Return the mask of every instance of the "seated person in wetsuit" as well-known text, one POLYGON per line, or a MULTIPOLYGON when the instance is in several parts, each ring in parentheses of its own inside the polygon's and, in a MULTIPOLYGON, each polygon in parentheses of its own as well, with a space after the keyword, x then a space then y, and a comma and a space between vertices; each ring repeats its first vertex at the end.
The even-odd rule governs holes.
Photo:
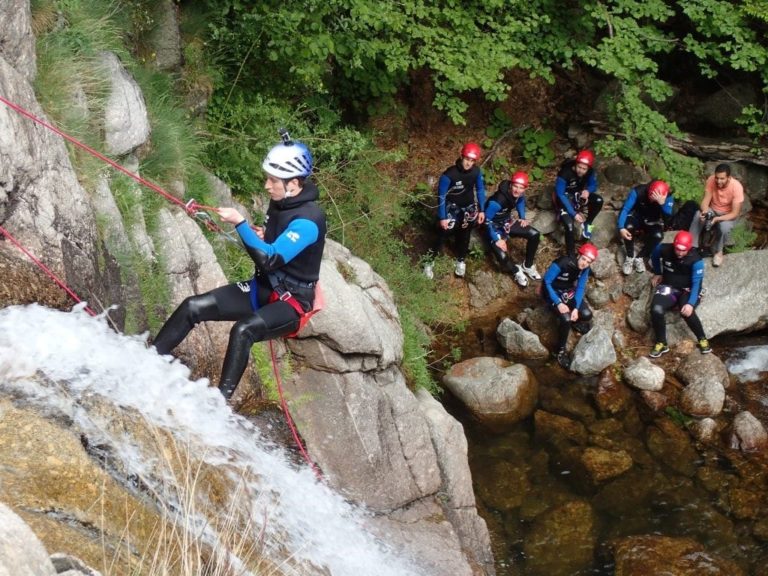
POLYGON ((625 247, 626 257, 622 269, 623 274, 628 275, 634 270, 639 273, 645 272, 645 264, 644 260, 650 256, 656 246, 663 240, 666 224, 670 221, 673 211, 674 199, 669 189, 669 185, 663 180, 654 180, 646 184, 638 185, 632 188, 619 214, 617 226, 625 247), (635 244, 636 234, 641 231, 645 232, 645 242, 642 250, 638 255, 635 251, 635 244))
POLYGON ((485 207, 486 225, 491 249, 502 270, 512 274, 519 285, 523 287, 528 285, 527 276, 535 280, 542 279, 535 266, 534 259, 540 240, 540 232, 531 226, 526 216, 525 192, 529 184, 528 174, 518 171, 512 175, 511 179, 502 181, 496 193, 490 197, 485 207), (513 237, 521 237, 526 239, 526 250, 525 261, 519 265, 510 260, 507 240, 513 237), (517 217, 513 214, 517 211, 517 217))
POLYGON ((555 195, 554 199, 555 209, 563 227, 567 254, 575 256, 574 222, 582 223, 582 236, 587 240, 591 239, 593 230, 593 223, 603 205, 603 198, 597 192, 598 185, 594 166, 595 156, 590 150, 581 150, 574 159, 566 160, 561 166, 555 182, 555 195))
POLYGON ((655 290, 651 303, 651 320, 656 342, 649 356, 656 359, 669 351, 666 335, 665 312, 674 308, 678 308, 681 316, 696 337, 698 346, 702 354, 710 353, 711 349, 700 320, 697 315, 695 309, 700 302, 701 291, 704 274, 704 263, 698 251, 692 250, 693 240, 690 232, 682 231, 676 234, 673 243, 658 244, 652 255, 653 271, 652 284, 655 290))
POLYGON ((542 294, 545 301, 558 314, 558 342, 555 357, 560 366, 567 369, 570 367, 570 358, 566 350, 566 346, 571 327, 582 335, 591 329, 592 312, 584 298, 591 265, 598 258, 598 249, 590 243, 585 243, 578 249, 578 258, 568 255, 562 256, 553 262, 544 274, 542 294))

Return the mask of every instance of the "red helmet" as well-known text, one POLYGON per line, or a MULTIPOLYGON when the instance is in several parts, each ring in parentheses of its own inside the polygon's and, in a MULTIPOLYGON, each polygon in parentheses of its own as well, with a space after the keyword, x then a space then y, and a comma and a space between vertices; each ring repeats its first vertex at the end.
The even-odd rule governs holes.
POLYGON ((581 256, 582 255, 586 256, 590 258, 594 261, 598 258, 598 250, 596 246, 590 243, 585 243, 579 247, 578 252, 581 256))
POLYGON ((462 147, 461 152, 461 157, 464 157, 476 160, 480 159, 481 151, 480 146, 474 142, 468 142, 462 147))
POLYGON ((670 188, 668 183, 662 180, 653 180, 648 188, 647 193, 649 198, 657 193, 661 195, 666 198, 669 193, 670 188))
POLYGON ((693 239, 691 234, 687 231, 681 231, 676 234, 673 241, 674 247, 682 251, 687 251, 691 249, 693 245, 693 239))
POLYGON ((512 183, 521 185, 526 188, 528 187, 529 183, 529 177, 527 173, 522 171, 518 171, 513 174, 511 178, 512 183))
POLYGON ((582 163, 588 166, 588 167, 592 167, 594 163, 595 158, 593 153, 589 150, 582 150, 577 154, 575 159, 576 163, 582 163))

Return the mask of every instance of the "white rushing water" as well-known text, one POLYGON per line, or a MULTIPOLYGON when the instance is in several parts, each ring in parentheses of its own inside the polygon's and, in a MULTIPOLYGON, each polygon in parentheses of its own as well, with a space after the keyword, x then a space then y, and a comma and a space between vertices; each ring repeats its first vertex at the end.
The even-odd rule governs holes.
MULTIPOLYGON (((70 312, 55 311, 37 305, 9 307, 0 311, 0 389, 21 393, 33 404, 68 414, 84 429, 92 428, 94 436, 105 431, 78 401, 95 393, 107 398, 110 403, 139 411, 150 424, 169 430, 192 445, 196 455, 214 466, 223 464, 258 474, 259 483, 251 493, 272 495, 265 504, 267 511, 257 502, 251 502, 255 524, 260 525, 268 513, 267 526, 288 550, 293 559, 323 567, 334 576, 405 576, 420 573, 413 565, 396 555, 364 529, 365 514, 318 481, 307 466, 297 469, 289 463, 283 451, 263 441, 256 427, 231 411, 217 389, 209 387, 206 380, 191 381, 186 367, 147 348, 144 337, 120 335, 111 330, 103 318, 93 318, 78 308, 70 312), (43 374, 58 386, 45 386, 40 378, 31 378, 37 372, 43 374)), ((140 471, 150 466, 136 449, 136 443, 122 433, 99 439, 109 442, 112 450, 124 460, 125 469, 140 471)))
POLYGON ((736 376, 742 382, 750 382, 758 380, 768 372, 768 345, 759 345, 755 346, 748 346, 737 349, 731 357, 726 363, 728 371, 736 376))

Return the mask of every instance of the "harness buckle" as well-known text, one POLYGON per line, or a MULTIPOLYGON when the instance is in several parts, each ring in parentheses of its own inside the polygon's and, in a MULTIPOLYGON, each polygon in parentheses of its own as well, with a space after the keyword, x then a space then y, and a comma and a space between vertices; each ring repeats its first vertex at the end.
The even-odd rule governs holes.
POLYGON ((293 296, 290 291, 286 291, 279 295, 279 300, 284 302, 293 298, 293 296))

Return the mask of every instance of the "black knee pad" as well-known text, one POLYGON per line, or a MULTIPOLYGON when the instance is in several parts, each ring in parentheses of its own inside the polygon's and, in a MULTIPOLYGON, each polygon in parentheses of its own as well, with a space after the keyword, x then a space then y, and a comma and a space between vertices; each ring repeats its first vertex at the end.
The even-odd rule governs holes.
POLYGON ((267 332, 267 325, 260 316, 256 315, 243 320, 237 321, 232 327, 230 331, 230 345, 237 344, 238 346, 245 343, 249 349, 256 342, 264 339, 267 332))
POLYGON ((529 226, 524 229, 524 233, 521 236, 527 240, 532 240, 537 238, 540 236, 540 232, 535 228, 529 226))
POLYGON ((180 306, 184 311, 192 324, 198 324, 204 316, 205 312, 214 309, 216 309, 217 305, 215 297, 212 294, 208 293, 202 295, 189 297, 184 300, 180 306))

